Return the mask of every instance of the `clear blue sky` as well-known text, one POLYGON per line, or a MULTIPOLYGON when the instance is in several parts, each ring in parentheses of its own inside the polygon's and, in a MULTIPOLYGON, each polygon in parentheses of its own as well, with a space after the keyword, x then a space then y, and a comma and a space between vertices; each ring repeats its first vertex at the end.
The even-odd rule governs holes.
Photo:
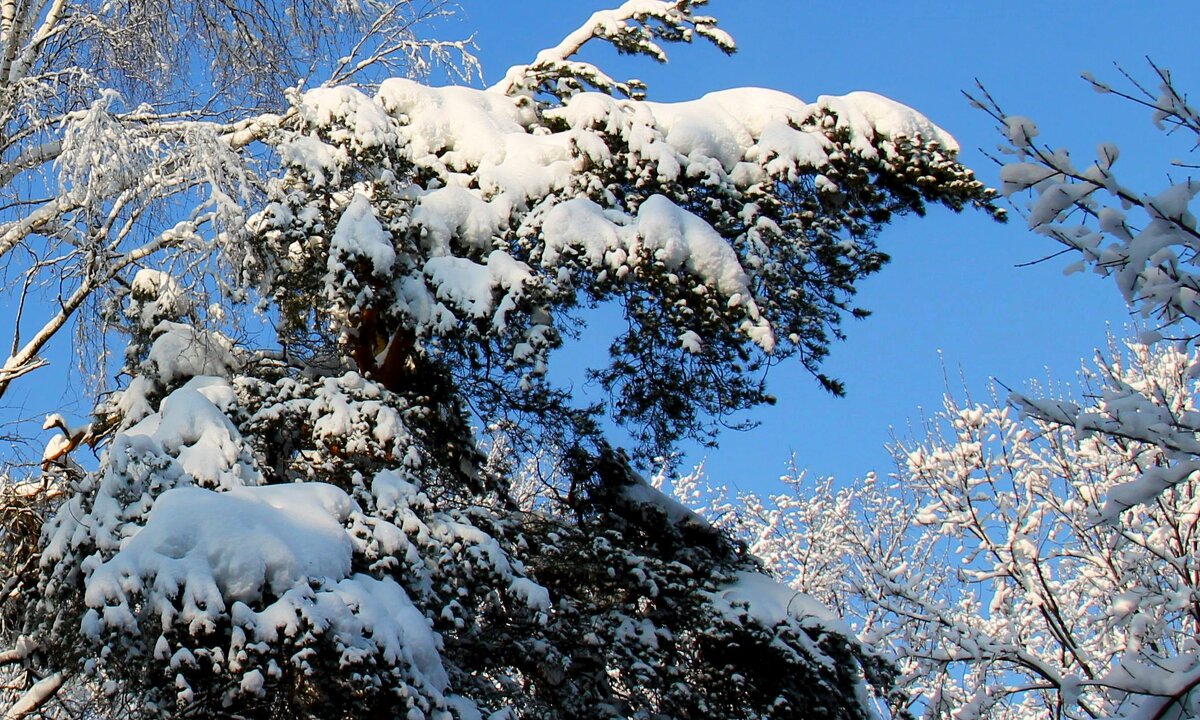
MULTIPOLYGON (((1010 112, 1032 116, 1042 127, 1043 137, 1088 159, 1098 141, 1113 140, 1122 146, 1124 172, 1147 189, 1166 183, 1165 159, 1186 155, 1191 147, 1155 132, 1147 113, 1091 91, 1077 76, 1086 69, 1103 78, 1117 78, 1114 61, 1147 78, 1146 55, 1173 69, 1185 88, 1200 88, 1200 56, 1195 50, 1195 25, 1200 15, 1194 2, 939 2, 901 3, 853 1, 805 3, 794 0, 713 0, 708 9, 739 42, 740 53, 728 59, 711 47, 674 48, 670 64, 660 67, 647 60, 620 64, 626 73, 648 81, 651 100, 683 100, 717 89, 746 85, 772 87, 811 101, 819 95, 871 90, 911 105, 954 134, 964 148, 962 159, 995 185, 997 168, 977 150, 994 148, 998 140, 989 117, 969 108, 961 93, 979 77, 1010 112)), ((1088 275, 1063 276, 1066 259, 1060 258, 1029 268, 1014 267, 1057 251, 1050 241, 1026 232, 1019 217, 1007 226, 995 226, 979 213, 960 215, 938 211, 923 219, 904 219, 885 230, 880 243, 894 261, 862 286, 860 303, 876 314, 847 326, 849 340, 835 347, 825 369, 848 383, 848 398, 830 398, 797 368, 778 368, 769 379, 780 404, 754 414, 763 425, 753 432, 724 434, 719 450, 693 452, 691 461, 705 456, 713 479, 747 488, 761 488, 783 470, 791 452, 813 472, 850 479, 872 469, 891 470, 883 445, 920 418, 921 408, 937 409, 947 382, 958 391, 960 369, 974 395, 983 397, 989 376, 1016 388, 1052 369, 1056 378, 1070 380, 1081 361, 1104 343, 1109 326, 1120 332, 1130 319, 1111 281, 1088 275)), ((488 82, 498 79, 509 65, 527 60, 576 26, 604 0, 463 0, 462 32, 475 32, 488 82)))

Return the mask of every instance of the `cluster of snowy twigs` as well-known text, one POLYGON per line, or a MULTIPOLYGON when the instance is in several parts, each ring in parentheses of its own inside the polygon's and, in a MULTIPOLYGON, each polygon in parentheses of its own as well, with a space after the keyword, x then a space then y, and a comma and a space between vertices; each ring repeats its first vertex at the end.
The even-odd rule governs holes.
MULTIPOLYGON (((1035 231, 1061 244, 1079 259, 1072 268, 1111 277, 1129 304, 1155 326, 1126 345, 1114 344, 1083 375, 1082 399, 1071 400, 1020 392, 984 403, 948 399, 927 427, 929 435, 896 445, 897 471, 889 481, 873 475, 848 488, 790 473, 789 491, 764 497, 707 485, 702 472, 674 480, 674 494, 686 504, 737 535, 781 577, 830 604, 853 624, 861 640, 901 659, 906 709, 930 718, 1186 718, 1200 713, 1200 566, 1200 403, 1200 356, 1194 346, 1200 326, 1196 264, 1200 245, 1194 198, 1200 190, 1194 164, 1175 161, 1170 185, 1146 193, 1119 180, 1117 146, 1102 143, 1093 162, 1081 164, 1067 151, 1044 144, 1032 119, 1009 114, 981 86, 971 100, 1000 123, 1003 191, 1035 231)), ((1166 69, 1150 64, 1157 87, 1147 88, 1126 73, 1127 91, 1084 75, 1093 88, 1148 108, 1155 125, 1193 151, 1200 136, 1200 115, 1166 69)))

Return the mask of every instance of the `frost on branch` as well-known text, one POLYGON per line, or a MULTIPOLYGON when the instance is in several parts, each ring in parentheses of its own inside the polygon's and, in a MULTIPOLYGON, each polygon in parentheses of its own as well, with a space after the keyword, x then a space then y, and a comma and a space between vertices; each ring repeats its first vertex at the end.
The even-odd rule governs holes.
MULTIPOLYGON (((896 449, 897 471, 891 480, 871 475, 846 487, 789 473, 780 492, 764 496, 708 487, 700 475, 676 479, 674 495, 741 539, 793 588, 831 601, 865 645, 899 660, 895 711, 906 707, 930 718, 1193 718, 1200 710, 1199 586, 1200 539, 1194 523, 1200 504, 1195 464, 1157 443, 1022 415, 1002 403, 961 402, 948 397, 923 437, 905 441, 896 449), (1153 501, 1128 504, 1127 495, 1144 490, 1153 501), (1172 481, 1143 489, 1156 472, 1172 481)), ((1178 417, 1195 416, 1199 386, 1189 370, 1196 357, 1169 347, 1129 343, 1116 358, 1085 374, 1084 397, 1093 398, 1074 410, 1082 417, 1100 417, 1111 385, 1149 389, 1178 417)))
MULTIPOLYGON (((1030 119, 1006 114, 986 92, 976 103, 1000 122, 1008 142, 1000 149, 1013 159, 1002 167, 1003 193, 1014 200, 1028 194, 1027 219, 1030 228, 1057 241, 1079 256, 1071 270, 1087 269, 1113 279, 1128 305, 1158 326, 1144 335, 1150 342, 1168 335, 1188 344, 1197 338, 1200 319, 1200 276, 1195 272, 1200 243, 1200 231, 1194 211, 1200 180, 1194 176, 1195 165, 1175 161, 1168 186, 1149 190, 1132 187, 1120 179, 1117 168, 1120 151, 1112 143, 1101 143, 1091 164, 1078 165, 1066 151, 1037 142, 1037 127, 1030 119)), ((1013 400, 1031 415, 1091 433, 1160 446, 1173 462, 1170 468, 1147 467, 1143 477, 1114 489, 1108 505, 1110 517, 1127 507, 1152 500, 1158 492, 1189 479, 1200 461, 1196 418, 1167 404, 1163 389, 1153 384, 1130 384, 1118 373, 1108 378, 1098 405, 1085 411, 1071 404, 1016 395, 1013 400)), ((1150 64, 1158 86, 1151 91, 1126 74, 1132 88, 1127 92, 1084 75, 1098 92, 1116 95, 1149 109, 1158 128, 1184 137, 1189 152, 1200 138, 1200 115, 1166 69, 1150 64)), ((1200 370, 1194 363, 1186 373, 1196 375, 1200 370)))
MULTIPOLYGON (((295 114, 304 121, 274 141, 288 172, 270 187, 271 202, 253 220, 240 254, 243 278, 280 305, 287 337, 332 331, 363 373, 400 374, 405 363, 467 389, 486 415, 507 395, 543 392, 548 353, 559 345, 576 306, 612 301, 620 305, 630 326, 611 346, 612 363, 593 371, 613 396, 614 411, 655 454, 683 435, 709 436, 701 424, 766 400, 759 369, 793 355, 814 373, 848 311, 857 279, 878 269, 887 258, 874 245, 875 232, 896 213, 923 212, 925 202, 990 207, 990 194, 955 159, 957 146, 949 135, 912 110, 867 92, 806 102, 768 90, 729 90, 684 103, 651 103, 578 92, 552 107, 522 102, 496 92, 455 87, 437 88, 393 78, 371 96, 351 88, 324 88, 302 95, 295 114)), ((837 381, 819 376, 834 391, 837 381)))

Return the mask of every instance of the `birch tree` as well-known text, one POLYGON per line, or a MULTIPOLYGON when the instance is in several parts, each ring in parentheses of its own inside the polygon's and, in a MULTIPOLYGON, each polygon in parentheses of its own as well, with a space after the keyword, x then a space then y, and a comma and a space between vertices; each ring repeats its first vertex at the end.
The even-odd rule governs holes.
MULTIPOLYGON (((861 643, 899 661, 902 669, 892 710, 932 718, 1178 718, 1195 716, 1200 660, 1197 656, 1197 481, 1193 475, 1170 485, 1151 501, 1113 512, 1113 493, 1152 472, 1180 472, 1163 446, 1025 415, 994 397, 989 403, 946 398, 943 410, 928 421, 928 434, 896 445, 897 471, 891 478, 871 476, 847 486, 790 472, 781 491, 770 495, 735 494, 695 474, 674 481, 675 496, 744 542, 779 578, 835 607, 854 627, 861 643)), ((1198 387, 1191 371, 1197 356, 1163 345, 1130 344, 1115 349, 1084 375, 1082 412, 1093 412, 1110 387, 1136 387, 1148 391, 1181 416, 1195 412, 1198 387)))
MULTIPOLYGON (((0 395, 17 378, 45 365, 44 349, 52 338, 70 328, 82 309, 99 307, 102 296, 127 283, 136 269, 149 264, 195 268, 207 260, 214 239, 221 231, 239 227, 260 188, 254 158, 245 148, 287 115, 286 89, 343 82, 391 68, 418 74, 467 46, 419 39, 417 27, 447 12, 442 3, 370 2, 351 4, 322 0, 289 3, 197 2, 77 2, 70 0, 10 1, 0 5, 0 198, 0 252, 17 309, 9 352, 0 380, 0 395)), ((81 337, 95 336, 99 319, 93 312, 86 324, 73 327, 81 337)))

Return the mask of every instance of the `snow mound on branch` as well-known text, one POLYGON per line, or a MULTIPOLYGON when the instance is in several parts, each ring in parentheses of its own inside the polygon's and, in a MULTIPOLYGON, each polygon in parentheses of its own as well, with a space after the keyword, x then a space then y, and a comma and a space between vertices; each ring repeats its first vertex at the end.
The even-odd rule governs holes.
POLYGON ((829 609, 814 598, 791 588, 762 573, 744 571, 736 573, 735 580, 710 594, 714 608, 721 614, 734 621, 746 616, 766 627, 772 627, 795 619, 806 626, 815 625, 827 630, 853 637, 852 630, 829 609))
POLYGON ((350 204, 345 210, 337 225, 330 242, 330 265, 337 263, 339 258, 364 257, 370 260, 376 274, 384 275, 391 270, 396 260, 396 253, 391 240, 375 215, 368 198, 361 193, 356 193, 350 204))
POLYGON ((615 271, 625 266, 629 256, 627 230, 629 218, 622 213, 608 210, 587 198, 575 198, 557 205, 546 214, 542 227, 545 246, 542 252, 542 264, 546 267, 558 266, 565 252, 569 250, 581 253, 591 267, 607 267, 615 271))
POLYGON ((451 241, 456 236, 461 238, 468 247, 483 250, 491 249, 492 239, 502 226, 501 211, 485 201, 474 191, 456 186, 447 186, 429 192, 422 196, 413 212, 413 223, 425 228, 432 256, 442 256, 451 254, 451 241))
POLYGON ((662 195, 653 195, 641 204, 635 219, 610 211, 585 198, 574 199, 556 206, 546 215, 543 225, 545 248, 542 254, 542 264, 546 267, 556 266, 565 252, 578 248, 593 267, 607 267, 616 271, 643 249, 671 270, 687 269, 729 297, 740 295, 749 297, 748 278, 732 246, 707 223, 662 195))
POLYGON ((401 119, 411 130, 412 136, 426 139, 425 152, 436 152, 449 146, 465 153, 467 157, 478 158, 501 148, 491 142, 506 134, 523 131, 523 127, 533 119, 532 111, 525 110, 507 96, 458 86, 433 87, 405 78, 390 78, 380 85, 375 99, 387 113, 401 119))
POLYGON ((336 142, 347 140, 359 150, 384 145, 394 138, 394 124, 386 112, 371 98, 355 88, 344 86, 316 88, 305 93, 301 110, 306 120, 311 124, 329 128, 339 128, 330 137, 336 142))
POLYGON ((822 96, 817 103, 807 103, 781 92, 758 88, 742 88, 711 93, 695 101, 662 104, 620 99, 597 93, 581 93, 566 100, 562 107, 545 111, 545 119, 559 131, 547 133, 524 101, 494 92, 460 87, 432 87, 396 77, 383 82, 373 101, 360 94, 331 96, 331 89, 312 90, 303 97, 302 114, 320 129, 338 128, 337 133, 367 133, 358 144, 374 144, 383 136, 384 116, 396 120, 390 127, 415 164, 448 177, 455 173, 473 173, 485 195, 509 195, 517 204, 570 188, 580 156, 601 164, 610 156, 605 136, 615 136, 629 145, 629 151, 658 161, 660 174, 669 179, 681 173, 703 175, 715 168, 730 174, 744 161, 755 165, 766 155, 782 157, 794 176, 801 166, 811 171, 827 164, 825 131, 812 119, 823 111, 837 112, 839 124, 850 129, 858 148, 873 158, 878 152, 871 141, 903 137, 937 142, 945 149, 958 150, 953 138, 915 110, 878 95, 858 91, 841 97, 822 96))
POLYGON ((222 410, 232 404, 234 397, 233 389, 223 378, 201 376, 194 378, 163 400, 159 412, 150 414, 120 435, 113 447, 141 451, 153 448, 154 452, 174 457, 182 471, 199 484, 212 487, 234 488, 243 484, 245 474, 239 466, 241 459, 240 434, 222 410))
POLYGON ((684 270, 727 298, 729 307, 743 306, 748 319, 742 330, 767 353, 775 348, 775 340, 769 324, 761 318, 749 285, 749 278, 732 246, 708 223, 661 195, 653 195, 641 204, 634 219, 606 209, 585 198, 574 199, 556 206, 547 213, 542 227, 545 246, 542 256, 543 267, 554 267, 565 254, 580 252, 592 267, 610 270, 620 276, 645 256, 662 263, 667 270, 673 272, 684 270))
POLYGON ((743 295, 749 298, 748 278, 731 246, 706 222, 661 195, 652 195, 638 208, 637 231, 656 258, 673 270, 684 266, 728 297, 743 295))
MULTIPOLYGON (((331 639, 351 663, 377 655, 388 664, 407 666, 417 685, 442 694, 450 683, 439 652, 442 641, 396 580, 351 573, 354 546, 345 526, 356 506, 345 492, 328 484, 311 482, 287 485, 235 488, 221 492, 192 487, 169 490, 156 499, 144 526, 110 559, 95 566, 86 581, 83 634, 98 640, 105 631, 146 632, 151 629, 139 627, 138 613, 148 609, 161 620, 162 635, 156 655, 164 660, 172 651, 166 640, 175 624, 185 624, 193 635, 211 632, 228 619, 235 627, 231 658, 248 643, 303 642, 306 633, 317 632, 331 639)), ((248 693, 261 686, 252 675, 260 670, 247 672, 248 693)), ((177 652, 170 663, 180 662, 177 652)))
POLYGON ((900 103, 875 93, 859 91, 840 96, 822 96, 818 98, 817 106, 838 113, 839 123, 849 127, 857 141, 856 145, 862 148, 862 142, 878 135, 893 139, 904 137, 910 139, 922 138, 927 141, 937 142, 943 149, 956 152, 961 148, 953 136, 916 111, 900 103))
MULTIPOLYGON (((224 611, 230 601, 253 602, 260 600, 265 592, 280 596, 306 578, 345 578, 350 572, 352 546, 342 526, 352 507, 349 497, 339 489, 319 482, 293 485, 233 488, 223 493, 194 487, 171 489, 156 499, 144 527, 111 559, 97 567, 87 582, 85 601, 91 608, 102 608, 106 625, 113 625, 115 607, 126 607, 130 590, 171 596, 181 592, 185 601, 184 622, 190 622, 189 614, 199 614, 198 606, 224 611)), ((163 607, 164 622, 169 624, 173 611, 163 607)))
POLYGON ((634 476, 630 484, 624 488, 622 494, 626 500, 636 505, 646 505, 658 508, 672 525, 687 525, 712 530, 711 524, 701 516, 674 498, 666 494, 640 476, 634 476))
MULTIPOLYGON (((192 679, 208 670, 234 678, 227 699, 260 694, 289 666, 306 676, 321 672, 331 655, 336 666, 359 673, 370 686, 403 697, 421 697, 417 704, 429 710, 454 706, 470 717, 471 703, 447 694, 451 680, 441 657, 442 638, 433 628, 429 593, 440 571, 435 559, 461 550, 476 559, 475 570, 494 576, 505 599, 543 614, 551 605, 548 591, 524 576, 524 571, 487 532, 437 509, 415 483, 409 452, 397 459, 400 468, 377 471, 358 502, 341 488, 319 481, 267 485, 230 414, 238 410, 239 389, 222 377, 195 377, 163 399, 156 410, 115 436, 99 470, 81 481, 79 490, 47 524, 43 568, 61 568, 61 578, 81 578, 83 617, 77 616, 81 635, 100 646, 101 656, 155 658, 156 670, 176 676, 179 698, 188 701, 192 679)), ((387 445, 404 433, 401 417, 385 418, 377 395, 363 378, 352 373, 341 379, 328 378, 306 392, 296 383, 285 383, 282 404, 271 409, 309 418, 314 435, 331 435, 345 447, 358 441, 353 436, 362 428, 387 445)))
POLYGON ((126 311, 126 315, 137 321, 140 326, 148 328, 153 327, 159 319, 166 317, 181 317, 193 307, 191 301, 186 295, 181 285, 170 275, 161 271, 143 267, 135 275, 130 286, 130 293, 133 299, 126 311))
POLYGON ((237 366, 232 344, 228 339, 217 333, 205 331, 179 323, 164 321, 156 326, 153 332, 155 337, 148 359, 156 371, 157 378, 165 385, 184 378, 208 375, 224 375, 237 366))
MULTIPOLYGON (((61 512, 45 525, 46 547, 41 561, 49 565, 74 552, 75 547, 91 546, 103 551, 116 551, 135 533, 152 506, 151 497, 178 487, 199 486, 226 489, 262 483, 239 433, 223 411, 233 403, 235 393, 226 379, 211 377, 195 377, 163 399, 157 412, 151 412, 115 436, 103 460, 101 470, 89 477, 61 512), (86 503, 84 494, 93 496, 86 503)), ((138 409, 150 403, 143 394, 132 405, 138 409)))
POLYGON ((492 322, 498 327, 503 327, 505 314, 513 307, 522 287, 532 277, 529 267, 502 251, 494 251, 488 257, 486 263, 482 265, 461 257, 433 257, 425 263, 425 272, 436 289, 437 298, 450 301, 473 317, 482 318, 493 312, 493 287, 505 290, 505 299, 496 310, 492 322))

